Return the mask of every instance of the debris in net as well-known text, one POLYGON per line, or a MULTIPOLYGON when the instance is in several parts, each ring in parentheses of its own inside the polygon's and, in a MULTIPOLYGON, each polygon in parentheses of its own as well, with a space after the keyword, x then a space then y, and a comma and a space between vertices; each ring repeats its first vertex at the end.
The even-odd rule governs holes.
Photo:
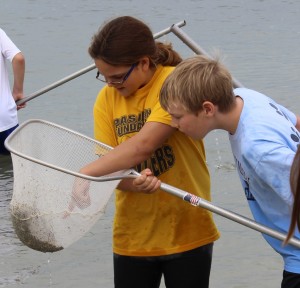
POLYGON ((32 209, 23 208, 27 206, 22 205, 22 209, 15 210, 11 215, 13 226, 16 233, 21 242, 30 248, 42 252, 55 252, 59 251, 63 249, 63 247, 54 245, 55 241, 53 233, 50 231, 45 232, 41 230, 38 234, 43 235, 43 239, 48 239, 47 241, 39 239, 36 234, 38 227, 44 228, 44 225, 41 225, 40 219, 36 219, 39 217, 32 217, 32 209))

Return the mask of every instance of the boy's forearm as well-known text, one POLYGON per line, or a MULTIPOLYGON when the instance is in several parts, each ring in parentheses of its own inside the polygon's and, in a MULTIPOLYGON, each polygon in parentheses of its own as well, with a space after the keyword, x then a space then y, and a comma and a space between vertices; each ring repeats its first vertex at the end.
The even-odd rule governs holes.
POLYGON ((13 73, 14 77, 13 90, 12 92, 15 100, 18 100, 20 95, 22 96, 23 92, 23 87, 25 71, 25 59, 21 52, 19 53, 13 58, 12 63, 13 73))
POLYGON ((297 121, 295 126, 299 132, 300 130, 300 116, 297 115, 296 118, 297 116, 297 121))

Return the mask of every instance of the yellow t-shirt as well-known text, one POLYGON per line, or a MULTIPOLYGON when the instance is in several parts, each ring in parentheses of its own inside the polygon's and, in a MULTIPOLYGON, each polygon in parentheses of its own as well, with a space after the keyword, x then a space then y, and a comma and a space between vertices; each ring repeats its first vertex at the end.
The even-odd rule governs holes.
MULTIPOLYGON (((165 255, 187 251, 215 241, 219 238, 219 233, 214 223, 211 212, 203 208, 195 207, 179 198, 161 190, 152 194, 148 194, 116 190, 115 201, 116 209, 114 222, 113 241, 113 247, 114 253, 131 256, 152 256, 165 255)), ((159 65, 156 72, 150 82, 139 90, 132 96, 125 98, 112 87, 105 86, 100 92, 94 106, 95 139, 114 147, 140 131, 145 122, 154 121, 170 125, 171 118, 169 114, 161 108, 159 101, 159 93, 163 82, 167 76, 174 68, 159 65)), ((154 152, 151 158, 137 166, 136 170, 140 172, 147 167, 151 169, 158 178, 163 182, 191 193, 210 201, 210 182, 209 173, 206 165, 203 141, 195 141, 178 131, 177 131, 159 148, 154 152)))

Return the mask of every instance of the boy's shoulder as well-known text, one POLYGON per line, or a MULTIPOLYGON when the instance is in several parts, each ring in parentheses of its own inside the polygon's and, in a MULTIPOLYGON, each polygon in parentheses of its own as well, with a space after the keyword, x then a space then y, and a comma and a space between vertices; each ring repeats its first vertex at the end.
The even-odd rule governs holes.
POLYGON ((241 96, 243 98, 253 97, 270 98, 262 93, 252 89, 241 87, 243 88, 235 88, 234 90, 234 94, 237 95, 241 96))
POLYGON ((251 89, 245 88, 236 88, 233 93, 243 99, 244 102, 244 106, 245 110, 249 108, 249 109, 253 109, 252 113, 255 113, 255 110, 265 109, 267 104, 267 106, 276 104, 275 101, 266 95, 260 92, 251 89))

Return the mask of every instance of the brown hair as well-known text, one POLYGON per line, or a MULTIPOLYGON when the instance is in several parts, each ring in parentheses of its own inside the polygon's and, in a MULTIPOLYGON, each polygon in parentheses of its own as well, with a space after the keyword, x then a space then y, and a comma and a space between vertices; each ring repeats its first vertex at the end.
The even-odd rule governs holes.
POLYGON ((167 112, 172 102, 177 102, 185 108, 189 112, 197 114, 196 113, 202 110, 202 105, 204 101, 209 101, 218 106, 220 112, 225 112, 231 109, 235 99, 233 91, 233 85, 232 78, 228 70, 222 65, 218 59, 214 60, 202 55, 198 55, 184 60, 180 63, 166 79, 160 91, 160 104, 167 112))
POLYGON ((152 66, 159 64, 166 66, 176 66, 182 60, 178 53, 172 49, 172 45, 154 41, 152 32, 149 27, 141 21, 135 18, 128 16, 122 16, 105 23, 93 37, 88 52, 93 59, 101 59, 107 63, 113 65, 131 65, 139 61, 141 57, 148 56, 152 66))
POLYGON ((294 201, 291 219, 291 222, 287 237, 286 238, 285 243, 289 242, 288 241, 292 236, 297 225, 298 228, 300 232, 300 146, 298 146, 298 149, 295 155, 292 166, 291 167, 290 178, 290 182, 291 190, 294 196, 294 201))

